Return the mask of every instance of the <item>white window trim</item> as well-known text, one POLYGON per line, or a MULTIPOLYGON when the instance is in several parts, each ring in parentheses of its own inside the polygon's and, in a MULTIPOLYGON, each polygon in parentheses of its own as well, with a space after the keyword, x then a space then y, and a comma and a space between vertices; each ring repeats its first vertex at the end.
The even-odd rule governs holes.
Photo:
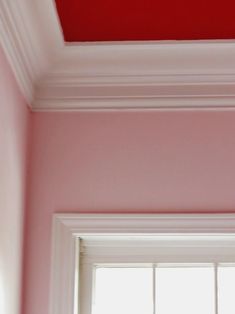
POLYGON ((227 235, 231 237, 225 245, 234 248, 235 243, 234 239, 235 233, 235 214, 137 214, 66 214, 55 214, 53 222, 52 264, 51 277, 51 290, 49 314, 74 314, 74 307, 78 301, 74 296, 78 288, 75 282, 75 273, 79 263, 78 256, 79 251, 77 238, 85 236, 107 235, 111 237, 119 235, 167 235, 180 234, 190 238, 190 234, 204 234, 219 236, 227 235))

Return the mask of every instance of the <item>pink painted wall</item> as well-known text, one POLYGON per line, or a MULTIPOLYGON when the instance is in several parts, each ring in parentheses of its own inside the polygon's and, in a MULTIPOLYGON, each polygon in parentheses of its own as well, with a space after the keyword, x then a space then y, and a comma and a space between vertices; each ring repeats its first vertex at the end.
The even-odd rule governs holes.
POLYGON ((23 220, 24 215, 25 203, 26 169, 27 159, 27 139, 29 131, 29 113, 25 101, 22 97, 6 59, 0 48, 0 314, 16 314, 20 313, 21 278, 22 258, 23 220))
POLYGON ((24 314, 48 314, 50 266, 50 255, 52 214, 58 212, 208 212, 226 212, 235 211, 235 111, 199 111, 167 111, 95 113, 36 113, 33 117, 33 140, 29 191, 29 207, 27 212, 25 261, 24 314))

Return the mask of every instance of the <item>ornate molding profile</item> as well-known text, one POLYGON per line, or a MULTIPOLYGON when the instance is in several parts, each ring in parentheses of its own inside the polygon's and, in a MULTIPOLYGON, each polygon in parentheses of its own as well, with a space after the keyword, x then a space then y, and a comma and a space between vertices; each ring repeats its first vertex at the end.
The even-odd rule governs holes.
POLYGON ((150 42, 122 42, 66 44, 64 40, 53 0, 30 1, 26 0, 1 0, 0 5, 0 42, 8 58, 20 87, 29 105, 35 110, 73 110, 102 109, 193 108, 216 108, 235 107, 235 41, 172 41, 150 42))

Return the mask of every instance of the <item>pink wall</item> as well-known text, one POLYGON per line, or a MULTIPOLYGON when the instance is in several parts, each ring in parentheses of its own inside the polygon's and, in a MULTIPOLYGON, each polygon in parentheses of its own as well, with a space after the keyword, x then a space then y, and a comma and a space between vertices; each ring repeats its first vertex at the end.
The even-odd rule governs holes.
POLYGON ((48 314, 50 264, 51 226, 53 212, 60 212, 209 212, 221 211, 226 212, 235 211, 235 111, 192 111, 168 111, 91 113, 36 113, 33 117, 33 140, 29 191, 29 204, 26 227, 25 274, 24 314, 48 314))
POLYGON ((27 139, 29 128, 29 112, 25 102, 17 86, 14 78, 9 66, 1 49, 0 50, 0 313, 5 314, 18 314, 20 310, 21 281, 23 220, 25 205, 26 166, 27 160, 26 156, 27 150, 27 139))

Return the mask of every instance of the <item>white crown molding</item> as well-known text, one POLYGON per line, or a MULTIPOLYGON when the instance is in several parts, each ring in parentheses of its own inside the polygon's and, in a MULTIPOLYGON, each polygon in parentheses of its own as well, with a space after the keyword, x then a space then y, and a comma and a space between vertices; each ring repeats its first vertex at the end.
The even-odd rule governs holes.
POLYGON ((223 248, 229 250, 234 262, 235 226, 235 214, 151 214, 147 215, 126 214, 122 215, 108 214, 98 214, 94 215, 78 214, 55 214, 53 223, 52 262, 51 267, 51 279, 50 314, 74 314, 74 304, 77 299, 75 292, 78 288, 75 282, 75 273, 78 277, 79 254, 78 249, 79 244, 77 239, 89 236, 95 237, 104 236, 113 238, 123 236, 160 236, 159 245, 158 250, 165 247, 166 241, 174 248, 186 246, 187 248, 190 242, 194 248, 202 248, 204 253, 209 252, 208 248, 215 250, 217 248, 221 249, 220 256, 226 253, 223 248), (192 239, 192 235, 198 237, 196 244, 192 239), (184 239, 183 245, 179 246, 180 237, 184 239), (205 237, 202 240, 201 236, 205 237))
POLYGON ((64 44, 62 32, 53 0, 13 0, 0 0, 0 42, 8 58, 20 87, 29 105, 35 110, 113 109, 180 108, 216 108, 235 107, 235 42, 230 40, 220 41, 187 41, 135 42, 68 44, 64 44))
POLYGON ((158 108, 181 107, 226 107, 235 106, 235 41, 198 41, 174 42, 163 42, 111 43, 66 45, 61 52, 60 57, 38 86, 34 106, 34 110, 86 109, 115 108, 158 108))
POLYGON ((29 1, 31 0, 16 0, 12 1, 6 0, 0 0, 0 43, 8 59, 20 88, 29 106, 31 106, 34 100, 34 95, 35 87, 38 81, 49 69, 53 59, 55 59, 55 55, 64 45, 63 39, 55 9, 51 0, 29 1))

